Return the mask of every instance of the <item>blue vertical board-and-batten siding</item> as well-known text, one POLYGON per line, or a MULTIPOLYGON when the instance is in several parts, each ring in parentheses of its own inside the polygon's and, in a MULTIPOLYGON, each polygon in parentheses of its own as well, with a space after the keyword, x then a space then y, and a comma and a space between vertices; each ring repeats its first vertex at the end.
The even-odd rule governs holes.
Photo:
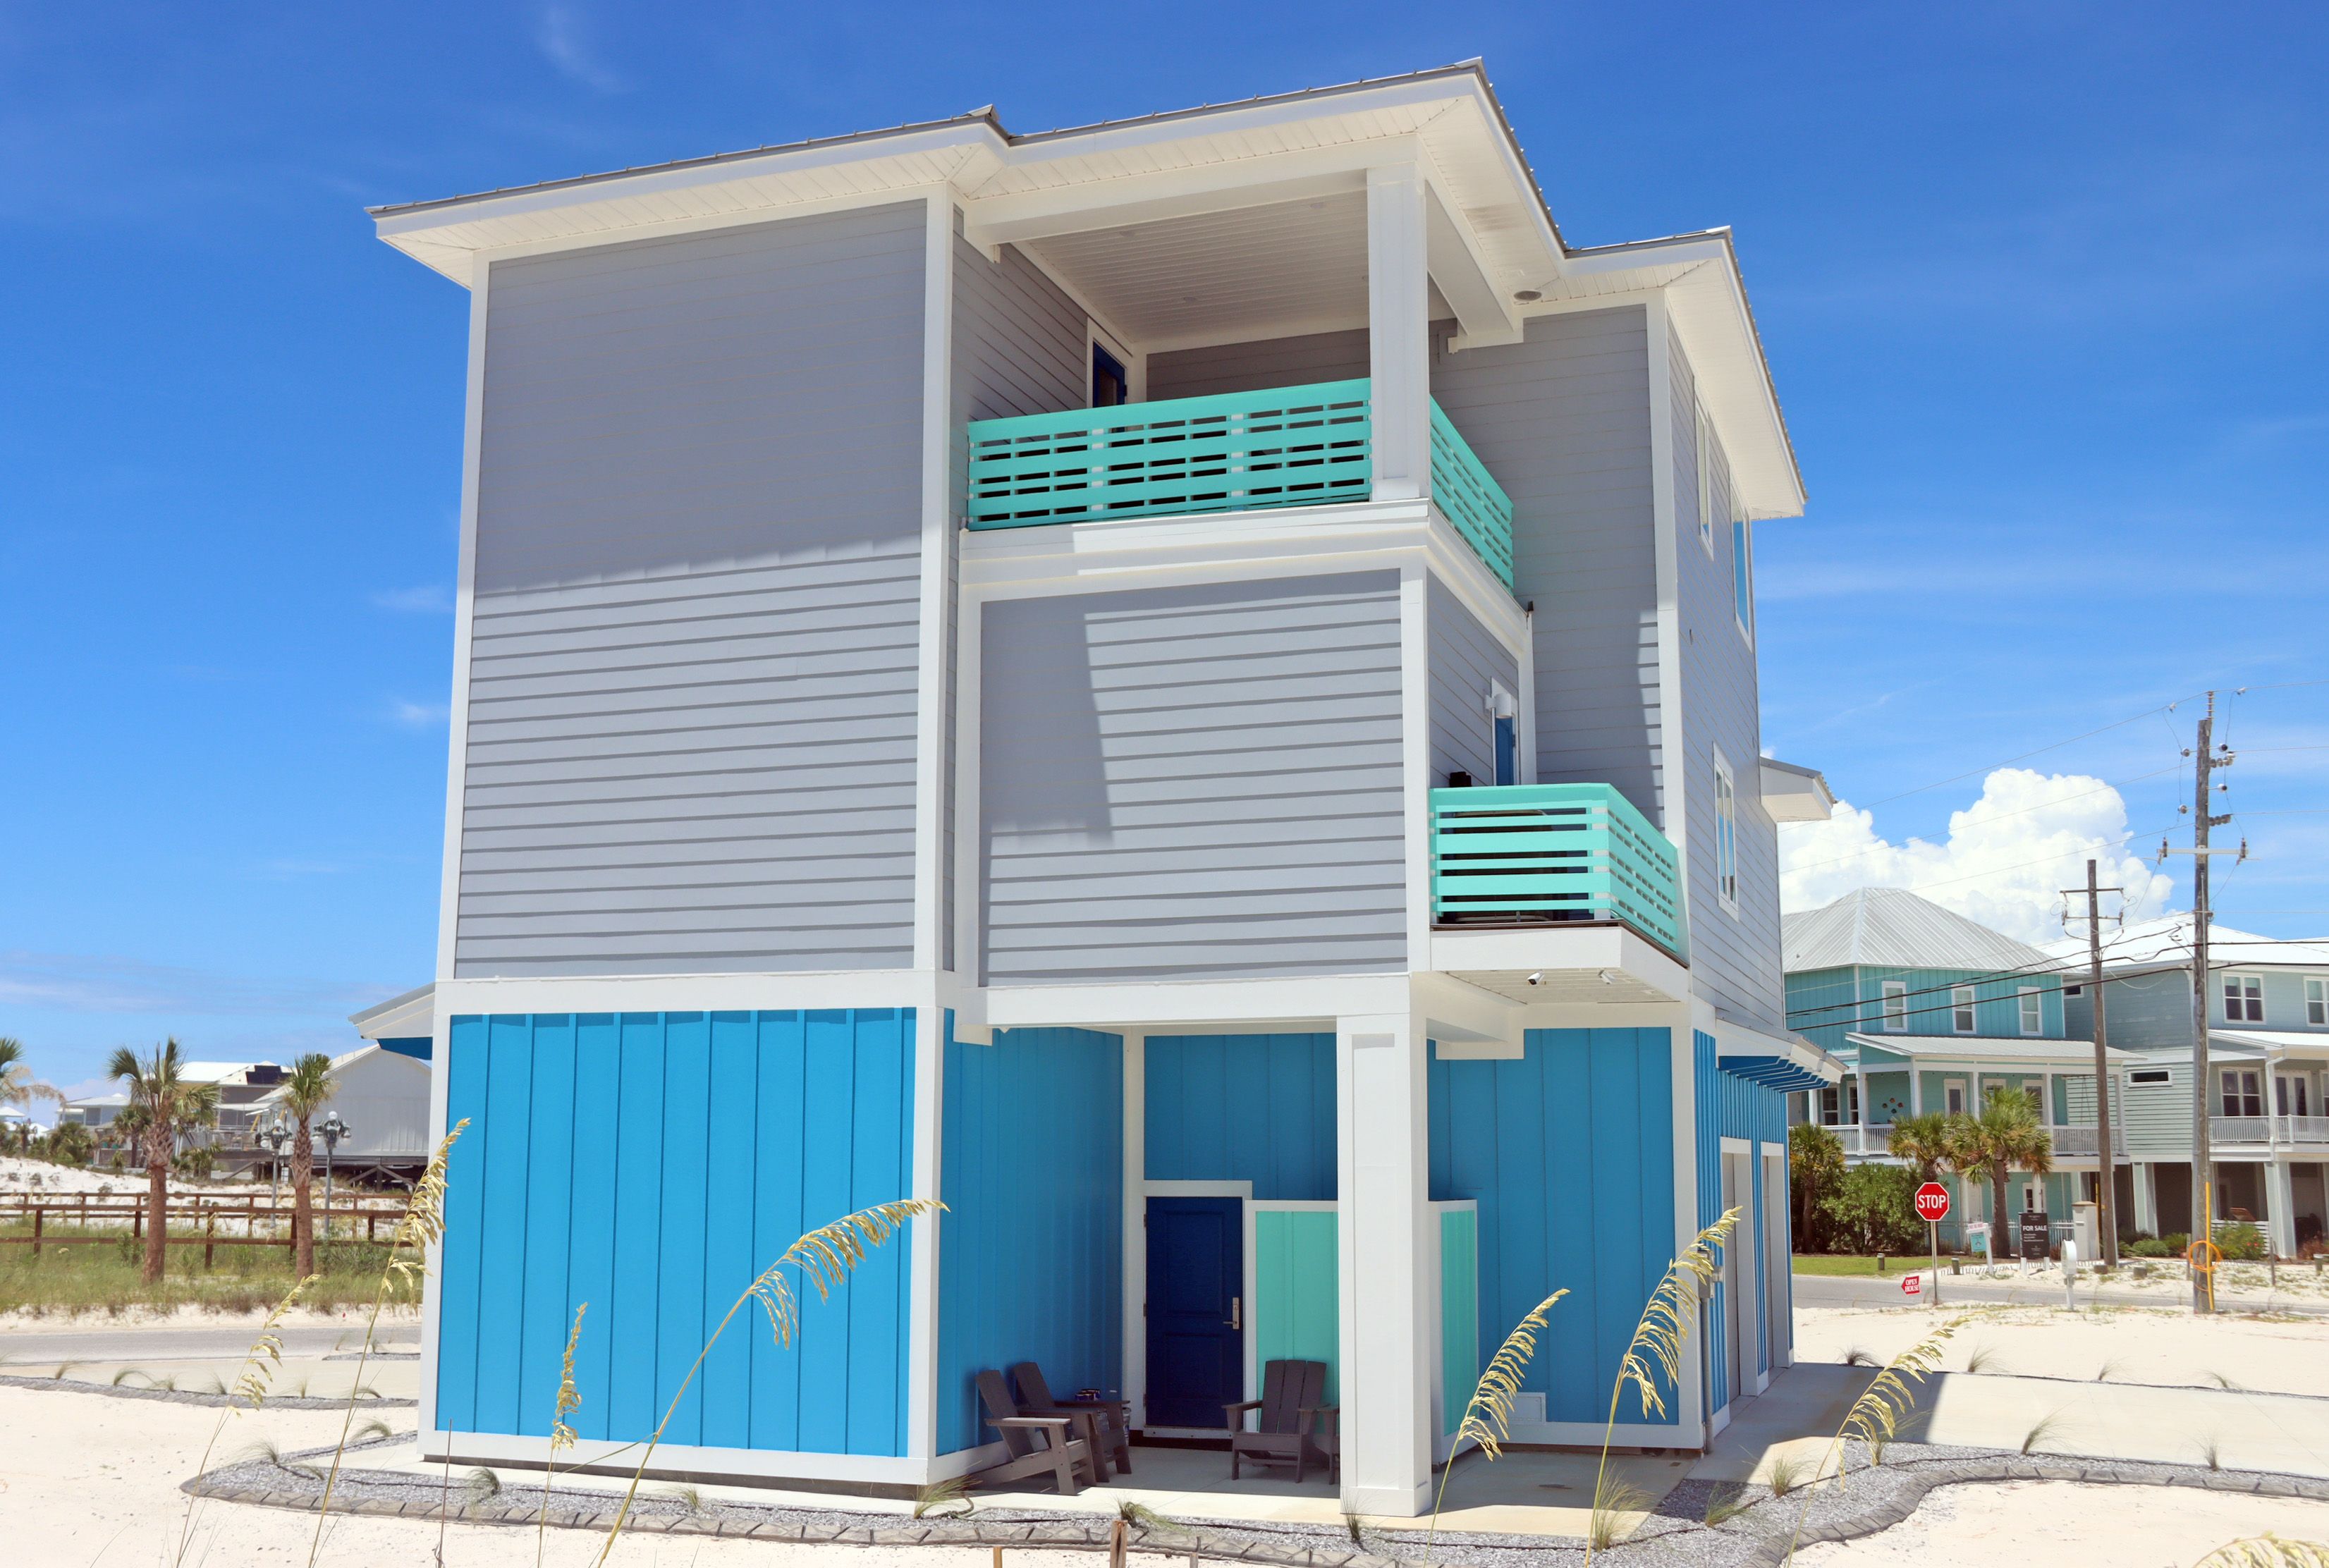
POLYGON ((1110 1391, 1122 1387, 1123 1177, 1122 1037, 1080 1028, 999 1029, 989 1047, 954 1041, 949 1017, 945 1053, 940 1196, 949 1208, 941 1217, 939 1253, 938 1447, 941 1454, 973 1448, 996 1437, 985 1427, 974 1380, 978 1372, 1035 1360, 1057 1395, 1089 1386, 1110 1391))
MULTIPOLYGON (((1720 1218, 1722 1212, 1721 1146, 1721 1098, 1716 1039, 1703 1031, 1693 1031, 1693 1127, 1695 1147, 1697 1227, 1702 1231, 1720 1218)), ((1709 1381, 1707 1410, 1711 1413, 1728 1403, 1729 1362, 1727 1334, 1728 1287, 1719 1278, 1711 1290, 1710 1304, 1702 1315, 1709 1381)))
MULTIPOLYGON (((589 1303, 575 1365, 584 1439, 646 1439, 732 1301, 803 1233, 860 1209, 911 1193, 914 1015, 910 1010, 827 1011, 466 1016, 452 1019, 447 1054, 448 1125, 469 1122, 450 1156, 441 1278, 437 1424, 448 1431, 547 1437, 554 1412, 562 1355, 576 1307, 589 1303)), ((910 1234, 900 1233, 870 1253, 827 1301, 806 1291, 794 1343, 778 1348, 760 1324, 731 1323, 664 1435, 671 1444, 891 1456, 905 1452, 910 1234)))
POLYGON ((1335 1037, 1330 1034, 1149 1037, 1144 1048, 1144 1168, 1146 1180, 1250 1181, 1254 1199, 1331 1201, 1336 1197, 1335 1037))
MULTIPOLYGON (((1433 1061, 1429 1067, 1430 1197, 1477 1200, 1478 1351, 1501 1345, 1514 1325, 1557 1289, 1572 1292, 1553 1309, 1550 1330, 1564 1353, 1533 1359, 1523 1386, 1545 1393, 1548 1421, 1599 1423, 1607 1417, 1608 1389, 1644 1307, 1672 1257, 1675 1214, 1673 1040, 1665 1028, 1527 1030, 1520 1059, 1433 1061)), ((1625 1420, 1656 1422, 1627 1406, 1625 1420)), ((1679 1419, 1671 1397, 1664 1422, 1679 1419)))

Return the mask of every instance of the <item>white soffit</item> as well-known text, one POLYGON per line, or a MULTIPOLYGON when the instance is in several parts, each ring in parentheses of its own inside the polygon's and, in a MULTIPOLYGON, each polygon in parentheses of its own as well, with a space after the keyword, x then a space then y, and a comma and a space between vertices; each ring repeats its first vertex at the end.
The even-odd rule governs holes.
POLYGON ((1800 515, 1806 503, 1805 490, 1727 230, 1571 253, 1566 275, 1543 288, 1546 301, 1572 301, 1653 288, 1662 288, 1670 321, 1697 380, 1703 404, 1729 459, 1743 515, 1750 520, 1800 515))

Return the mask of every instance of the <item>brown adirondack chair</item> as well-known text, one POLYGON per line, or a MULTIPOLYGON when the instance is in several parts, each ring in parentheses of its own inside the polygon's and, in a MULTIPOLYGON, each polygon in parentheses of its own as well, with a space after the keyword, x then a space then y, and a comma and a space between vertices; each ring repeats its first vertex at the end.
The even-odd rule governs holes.
POLYGON ((1111 1453, 1117 1469, 1130 1475, 1127 1401, 1083 1401, 1065 1406, 1054 1400, 1038 1363, 1023 1362, 1011 1368, 1010 1375, 1021 1412, 1031 1414, 1066 1413, 1078 1419, 1078 1433, 1092 1449, 1097 1480, 1108 1480, 1111 1453))
POLYGON ((1322 1444, 1313 1435, 1320 1416, 1338 1421, 1339 1408, 1325 1403, 1325 1363, 1315 1361, 1277 1360, 1265 1365, 1263 1398, 1224 1406, 1231 1431, 1232 1479, 1238 1478, 1242 1459, 1268 1464, 1292 1464, 1297 1483, 1306 1478, 1306 1467, 1314 1457, 1332 1469, 1338 1469, 1339 1443, 1322 1444), (1245 1430, 1245 1414, 1258 1411, 1257 1430, 1245 1430))
POLYGON ((973 1474, 968 1480, 975 1487, 1049 1474, 1061 1496, 1074 1496, 1080 1491, 1079 1470, 1086 1480, 1093 1475, 1094 1456, 1090 1444, 1070 1434, 1076 1419, 1066 1413, 1046 1415, 1023 1412, 1013 1400, 1001 1373, 988 1369, 976 1374, 976 1384, 985 1412, 985 1422, 1000 1433, 1009 1456, 1002 1462, 973 1474))

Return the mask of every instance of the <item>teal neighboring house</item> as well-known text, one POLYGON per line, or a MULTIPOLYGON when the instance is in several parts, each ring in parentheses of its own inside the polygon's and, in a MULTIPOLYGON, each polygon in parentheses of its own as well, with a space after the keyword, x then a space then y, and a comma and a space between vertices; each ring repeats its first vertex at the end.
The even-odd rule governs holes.
MULTIPOLYGON (((2016 1089, 2032 1096, 2052 1138, 2054 1169, 2044 1176, 2018 1172, 2009 1187, 2017 1209, 2041 1209, 2052 1218, 2058 1236, 2070 1234, 2076 1204, 2097 1201, 2099 1177, 2092 1036, 2072 1037, 2066 1025, 2062 960, 1900 888, 1862 888, 1815 911, 1787 915, 1783 923, 1787 1025, 1846 1064, 1841 1082, 1796 1097, 1790 1118, 1830 1127, 1840 1136, 1848 1163, 1897 1162, 1889 1147, 1892 1125, 1909 1115, 1975 1111, 1992 1093, 2016 1089)), ((2114 1170, 2122 1217, 2135 1212, 2126 1147, 2123 1064, 2135 1058, 2113 1049, 2114 1170)), ((1963 1244, 1966 1223, 1990 1218, 1986 1184, 1946 1176, 1954 1197, 1943 1242, 1963 1244)))

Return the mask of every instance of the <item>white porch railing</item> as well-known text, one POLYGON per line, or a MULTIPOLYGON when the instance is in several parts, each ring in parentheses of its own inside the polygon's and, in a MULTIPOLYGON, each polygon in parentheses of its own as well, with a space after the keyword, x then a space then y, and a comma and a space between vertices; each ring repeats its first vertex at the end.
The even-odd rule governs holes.
POLYGON ((2292 1145, 2315 1145, 2329 1144, 2329 1116, 2281 1116, 2275 1118, 2275 1130, 2279 1143, 2292 1145))
POLYGON ((2253 1145, 2258 1146, 2268 1144, 2271 1140, 2270 1120, 2264 1116, 2240 1117, 2211 1116, 2210 1120, 2210 1142, 2214 1147, 2253 1145))
MULTIPOLYGON (((2092 1126, 2053 1126, 2050 1129, 2054 1153, 2058 1156, 2075 1157, 2094 1157, 2098 1152, 2098 1139, 2097 1129, 2092 1126)), ((2122 1129, 2116 1125, 2113 1129, 2112 1148, 2114 1156, 2124 1156, 2126 1152, 2126 1144, 2122 1129)))

